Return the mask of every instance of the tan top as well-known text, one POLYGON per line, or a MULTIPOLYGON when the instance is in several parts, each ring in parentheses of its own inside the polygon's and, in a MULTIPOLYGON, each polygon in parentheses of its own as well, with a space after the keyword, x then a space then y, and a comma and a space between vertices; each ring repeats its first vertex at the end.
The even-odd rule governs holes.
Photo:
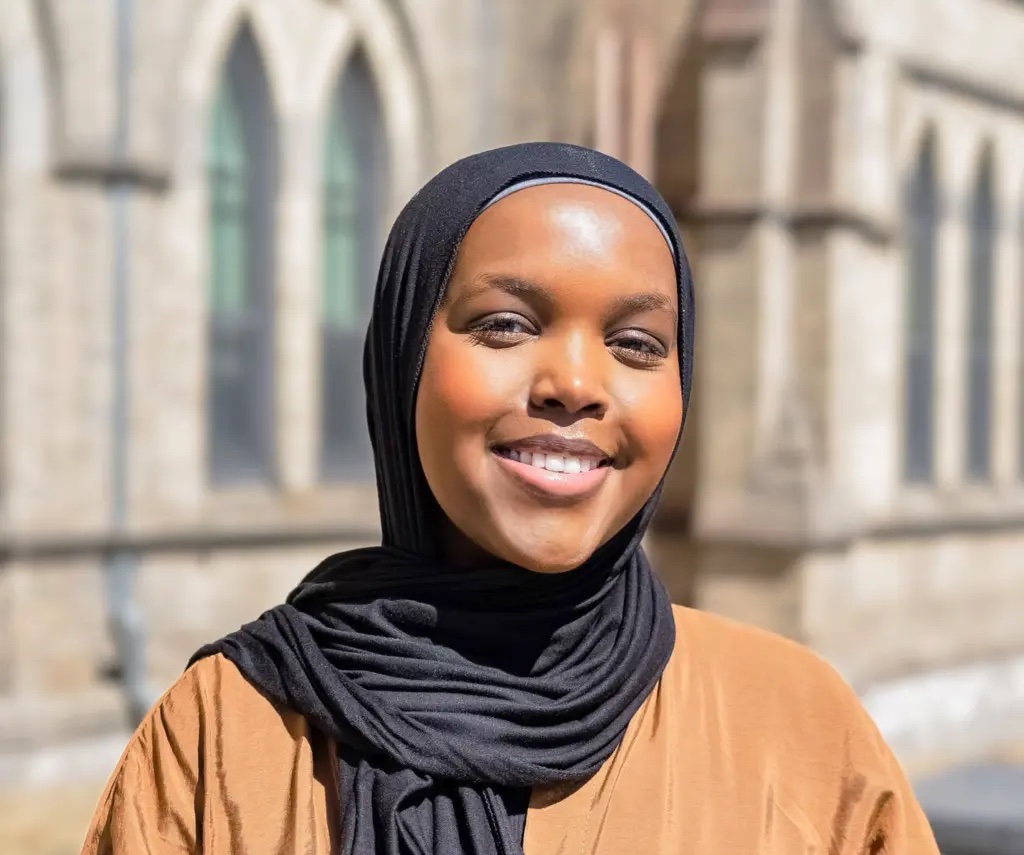
MULTIPOLYGON (((629 725, 622 744, 596 775, 579 785, 535 789, 527 816, 526 855, 620 855, 640 853, 731 855, 817 853, 905 853, 938 855, 933 836, 900 768, 851 689, 816 655, 793 642, 707 614, 676 606, 677 644, 658 686, 629 725)), ((160 700, 133 736, 102 797, 84 846, 85 855, 291 853, 326 855, 337 851, 338 775, 335 747, 296 713, 275 707, 251 687, 231 663, 218 655, 198 662, 160 700)))

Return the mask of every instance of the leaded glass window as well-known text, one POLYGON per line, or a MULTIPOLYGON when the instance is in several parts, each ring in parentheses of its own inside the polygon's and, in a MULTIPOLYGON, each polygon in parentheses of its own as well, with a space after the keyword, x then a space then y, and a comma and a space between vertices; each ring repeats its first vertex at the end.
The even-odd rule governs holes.
POLYGON ((383 241, 384 215, 388 185, 386 146, 380 105, 373 77, 364 54, 359 50, 347 64, 329 106, 324 144, 323 183, 321 350, 321 471, 324 478, 370 478, 374 471, 366 421, 366 407, 362 370, 362 352, 383 241))
POLYGON ((991 452, 993 345, 992 336, 995 235, 996 224, 991 154, 986 151, 979 169, 969 209, 970 252, 969 259, 967 351, 966 370, 966 474, 970 479, 981 480, 989 477, 991 452))
POLYGON ((927 483, 933 477, 935 397, 936 277, 936 256, 939 207, 935 176, 934 140, 929 136, 923 145, 906 191, 905 206, 907 245, 905 387, 904 410, 904 477, 908 482, 927 483))
POLYGON ((252 32, 245 26, 235 38, 227 58, 211 114, 208 133, 207 172, 209 195, 209 246, 207 420, 208 467, 212 482, 220 484, 269 480, 273 473, 273 306, 276 183, 277 169, 275 126, 267 83, 252 32))

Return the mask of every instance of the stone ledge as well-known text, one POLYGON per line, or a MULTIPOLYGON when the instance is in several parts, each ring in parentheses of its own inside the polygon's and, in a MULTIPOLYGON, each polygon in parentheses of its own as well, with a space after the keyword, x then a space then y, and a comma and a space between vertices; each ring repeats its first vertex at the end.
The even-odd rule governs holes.
POLYGON ((0 796, 4 791, 13 792, 22 796, 34 790, 85 784, 95 787, 97 796, 117 764, 130 735, 127 731, 115 730, 104 735, 17 752, 0 752, 0 796))
POLYGON ((958 485, 954 487, 907 487, 873 519, 865 519, 862 527, 874 537, 894 538, 914 537, 968 533, 982 533, 1021 530, 1024 526, 1024 491, 1018 483, 1004 485, 958 485))
POLYGON ((102 531, 77 535, 55 535, 28 533, 0 535, 0 561, 27 560, 103 555, 124 551, 145 553, 162 552, 190 552, 198 550, 231 549, 256 549, 269 547, 370 541, 379 536, 379 527, 356 525, 326 525, 244 527, 240 526, 195 527, 176 530, 125 532, 102 531))
POLYGON ((897 226, 880 215, 860 208, 852 202, 826 200, 798 201, 787 207, 774 207, 755 199, 711 199, 698 197, 683 210, 674 211, 678 221, 684 226, 711 227, 749 227, 763 221, 772 220, 794 230, 828 230, 833 229, 852 232, 875 244, 887 245, 895 239, 897 226))
POLYGON ((127 728, 127 720, 123 696, 115 687, 98 687, 82 692, 63 696, 0 698, 0 764, 6 762, 3 758, 45 749, 51 746, 83 739, 103 737, 127 728))

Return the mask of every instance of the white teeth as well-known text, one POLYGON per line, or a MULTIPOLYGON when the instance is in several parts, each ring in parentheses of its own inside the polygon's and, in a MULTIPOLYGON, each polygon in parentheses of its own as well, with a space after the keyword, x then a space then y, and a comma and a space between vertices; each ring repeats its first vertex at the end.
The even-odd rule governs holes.
POLYGON ((547 455, 545 467, 548 471, 559 472, 563 472, 565 469, 565 458, 558 455, 547 455))
POLYGON ((592 458, 539 453, 527 451, 518 451, 510 449, 500 453, 512 460, 553 472, 574 475, 591 471, 600 467, 600 461, 592 458))

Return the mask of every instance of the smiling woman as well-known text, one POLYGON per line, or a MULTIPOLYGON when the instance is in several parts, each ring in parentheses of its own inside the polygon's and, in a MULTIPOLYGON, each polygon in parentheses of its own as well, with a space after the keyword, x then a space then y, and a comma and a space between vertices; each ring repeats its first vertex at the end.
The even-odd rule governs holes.
POLYGON ((204 649, 139 727, 104 793, 83 851, 89 854, 281 852, 416 855, 696 853, 936 853, 933 839, 902 773, 853 693, 829 667, 796 644, 671 604, 640 547, 681 434, 692 370, 693 292, 689 269, 670 210, 647 181, 613 158, 569 145, 534 143, 483 153, 456 163, 430 181, 403 209, 385 248, 363 364, 382 521, 382 546, 329 556, 278 608, 204 649))
POLYGON ((416 429, 420 462, 442 513, 437 522, 451 554, 480 560, 482 552, 540 572, 564 572, 580 565, 642 509, 665 473, 681 430, 683 400, 676 341, 679 297, 673 251, 656 220, 636 202, 594 186, 561 182, 526 187, 494 203, 475 221, 465 236, 446 296, 433 324, 417 400, 416 429))

